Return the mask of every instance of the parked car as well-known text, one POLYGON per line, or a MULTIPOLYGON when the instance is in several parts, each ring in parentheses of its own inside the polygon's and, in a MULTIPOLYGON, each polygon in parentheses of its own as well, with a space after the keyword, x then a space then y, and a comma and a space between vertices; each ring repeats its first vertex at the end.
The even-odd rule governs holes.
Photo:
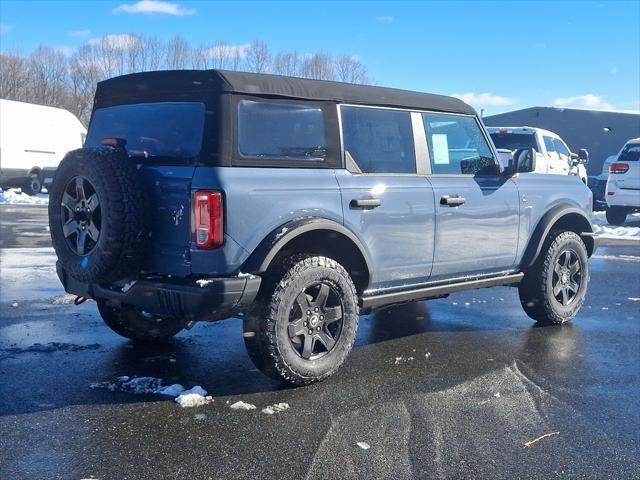
POLYGON ((628 141, 622 149, 615 161, 609 165, 609 174, 606 186, 606 201, 607 205, 606 214, 607 221, 613 225, 624 225, 627 215, 635 211, 640 211, 640 138, 636 138, 628 141))
POLYGON ((560 136, 550 131, 539 128, 529 127, 487 127, 500 159, 506 166, 510 160, 512 152, 520 148, 534 148, 536 152, 536 173, 567 175, 577 176, 585 185, 589 182, 585 166, 588 162, 588 152, 584 149, 579 150, 578 154, 572 153, 560 136))
POLYGON ((503 169, 488 135, 473 108, 455 98, 385 88, 266 75, 211 70, 139 73, 99 82, 85 148, 69 153, 58 169, 49 201, 50 230, 57 257, 57 272, 66 292, 95 300, 106 324, 119 334, 136 341, 161 341, 201 320, 221 320, 238 314, 243 317, 245 346, 257 367, 270 376, 297 385, 318 381, 334 373, 347 357, 355 338, 359 314, 387 305, 446 296, 457 291, 501 285, 517 285, 524 311, 537 322, 561 324, 574 318, 583 304, 589 280, 588 258, 596 246, 590 219, 591 193, 585 186, 567 176, 534 176, 535 156, 530 148, 516 151, 510 170, 503 169))
POLYGON ((600 174, 596 176, 592 176, 588 177, 588 182, 587 184, 593 194, 594 202, 594 210, 606 210, 606 185, 609 174, 609 166, 617 159, 619 152, 618 154, 607 157, 604 162, 600 174))
POLYGON ((7 100, 0 100, 0 187, 4 189, 9 188, 22 188, 23 192, 32 195, 39 193, 43 185, 47 186, 51 182, 56 168, 67 152, 81 147, 87 130, 72 113, 63 109, 7 100))

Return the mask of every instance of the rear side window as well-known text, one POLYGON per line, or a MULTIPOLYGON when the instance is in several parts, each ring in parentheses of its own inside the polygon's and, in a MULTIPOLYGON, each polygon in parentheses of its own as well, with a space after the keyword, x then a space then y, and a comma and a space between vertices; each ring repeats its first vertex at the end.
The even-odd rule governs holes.
POLYGON ((618 158, 619 161, 640 161, 640 144, 627 144, 624 148, 620 154, 618 158))
POLYGON ((423 118, 433 174, 492 174, 497 172, 497 165, 490 148, 478 124, 473 117, 428 113, 424 113, 423 118))
POLYGON ((416 173, 416 164, 414 143, 410 112, 384 109, 356 107, 341 107, 341 114, 345 155, 350 157, 363 173, 416 173))
POLYGON ((238 149, 241 156, 253 158, 318 161, 325 160, 327 151, 323 112, 321 108, 310 105, 241 100, 238 105, 238 149))
POLYGON ((169 102, 165 103, 151 103, 131 104, 100 108, 94 112, 84 145, 88 147, 100 146, 102 140, 106 138, 121 138, 126 140, 126 149, 130 156, 142 158, 151 163, 158 157, 177 159, 193 159, 201 152, 205 117, 205 107, 203 103, 187 102, 169 102))

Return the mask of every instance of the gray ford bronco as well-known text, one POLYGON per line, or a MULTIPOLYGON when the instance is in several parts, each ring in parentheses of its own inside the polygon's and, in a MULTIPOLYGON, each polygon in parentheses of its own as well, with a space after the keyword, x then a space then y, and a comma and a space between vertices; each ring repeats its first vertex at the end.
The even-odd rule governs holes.
POLYGON ((58 259, 57 271, 67 293, 95 300, 104 322, 117 333, 138 342, 162 341, 199 321, 215 321, 238 315, 243 318, 245 345, 256 366, 270 376, 297 386, 324 379, 339 369, 353 346, 359 315, 387 305, 441 297, 463 290, 503 285, 517 286, 524 311, 538 323, 561 324, 574 318, 584 302, 589 280, 588 259, 596 246, 590 219, 591 193, 577 177, 534 174, 535 151, 518 150, 507 169, 499 164, 494 146, 474 109, 455 98, 392 89, 267 75, 210 70, 153 72, 121 76, 99 83, 85 147, 69 153, 59 167, 51 191, 49 211, 51 235, 58 259))

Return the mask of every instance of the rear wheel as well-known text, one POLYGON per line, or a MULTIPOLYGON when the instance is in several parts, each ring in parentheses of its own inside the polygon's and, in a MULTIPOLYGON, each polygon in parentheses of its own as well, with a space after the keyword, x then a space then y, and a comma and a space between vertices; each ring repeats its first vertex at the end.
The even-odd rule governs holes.
POLYGON ((248 353, 256 366, 265 374, 293 385, 302 385, 322 380, 333 374, 342 364, 351 350, 356 334, 358 315, 357 293, 349 275, 343 267, 332 259, 320 256, 291 260, 283 275, 276 275, 261 294, 244 320, 244 338, 248 353))
POLYGON ((41 192, 42 188, 42 183, 38 174, 32 174, 26 182, 24 186, 22 187, 22 191, 28 195, 34 196, 41 192))
POLYGON ((526 274, 519 286, 519 294, 522 307, 529 316, 541 324, 561 324, 572 320, 577 314, 585 300, 589 280, 588 257, 585 245, 579 235, 570 231, 555 230, 550 233, 542 252, 534 265, 526 274))
POLYGON ((627 210, 623 207, 618 207, 614 206, 612 207, 607 207, 606 212, 606 218, 608 223, 612 225, 620 226, 624 224, 626 220, 627 214, 627 210))
POLYGON ((155 343, 165 341, 180 332, 185 326, 185 320, 177 318, 163 317, 143 312, 136 308, 130 305, 113 306, 105 301, 97 301, 99 312, 106 325, 119 335, 140 343, 155 343))

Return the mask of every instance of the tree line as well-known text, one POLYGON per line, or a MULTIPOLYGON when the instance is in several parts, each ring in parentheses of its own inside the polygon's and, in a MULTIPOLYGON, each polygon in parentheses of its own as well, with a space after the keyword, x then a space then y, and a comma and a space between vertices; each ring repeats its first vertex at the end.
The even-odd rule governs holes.
POLYGON ((232 45, 222 42, 193 47, 183 38, 178 36, 170 40, 163 40, 156 37, 130 34, 121 34, 90 40, 70 55, 48 46, 41 46, 27 56, 14 52, 0 52, 0 98, 64 108, 75 114, 86 127, 90 116, 95 89, 98 82, 115 76, 145 71, 181 69, 211 69, 215 68, 262 73, 270 73, 314 79, 342 81, 352 83, 365 83, 369 81, 366 68, 358 57, 346 55, 333 56, 323 52, 305 53, 294 51, 274 52, 265 41, 257 41, 243 45, 232 45))

